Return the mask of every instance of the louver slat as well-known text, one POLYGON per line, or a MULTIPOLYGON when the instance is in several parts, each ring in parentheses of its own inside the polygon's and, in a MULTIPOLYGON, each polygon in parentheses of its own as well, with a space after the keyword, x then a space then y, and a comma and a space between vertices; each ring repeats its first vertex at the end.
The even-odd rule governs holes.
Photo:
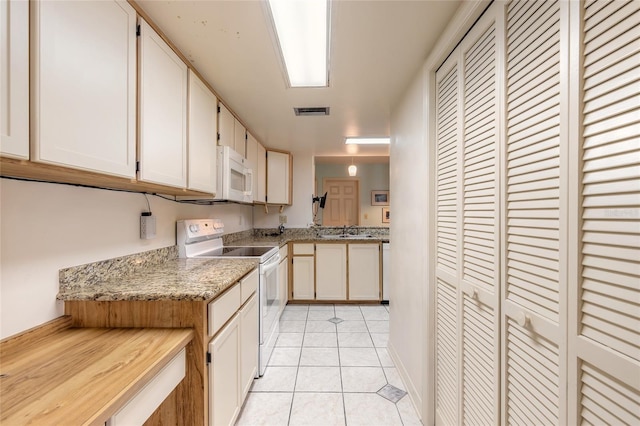
POLYGON ((456 366, 457 356, 457 332, 456 321, 457 312, 456 303, 456 290, 443 281, 438 280, 436 291, 436 380, 436 409, 443 420, 446 424, 457 424, 457 406, 458 402, 457 395, 458 388, 457 383, 457 370, 456 366))
POLYGON ((437 193, 437 265, 454 275, 457 267, 457 256, 456 252, 457 230, 456 220, 457 212, 457 135, 458 112, 457 108, 458 86, 456 67, 454 67, 438 82, 437 115, 437 183, 436 187, 437 193))
MULTIPOLYGON (((636 360, 640 360, 640 130, 640 26, 640 4, 636 2, 614 2, 606 5, 602 2, 588 2, 585 6, 584 61, 585 65, 583 126, 584 130, 582 203, 583 211, 582 262, 580 334, 636 360)), ((592 407, 587 410, 594 415, 604 416, 592 407)), ((590 404, 594 404, 594 395, 589 394, 590 404)))
MULTIPOLYGON (((505 303, 512 303, 514 308, 534 318, 545 318, 556 324, 560 324, 561 264, 560 200, 561 194, 560 127, 560 2, 516 0, 507 3, 507 81, 506 126, 507 134, 506 157, 506 262, 505 303)), ((560 424, 560 405, 565 398, 561 395, 560 348, 553 340, 553 329, 526 329, 509 317, 505 323, 504 364, 505 418, 500 421, 506 424, 560 424)))
POLYGON ((640 424, 640 392, 618 381, 597 368, 587 363, 583 363, 581 370, 581 391, 582 401, 581 414, 583 419, 593 424, 640 424))

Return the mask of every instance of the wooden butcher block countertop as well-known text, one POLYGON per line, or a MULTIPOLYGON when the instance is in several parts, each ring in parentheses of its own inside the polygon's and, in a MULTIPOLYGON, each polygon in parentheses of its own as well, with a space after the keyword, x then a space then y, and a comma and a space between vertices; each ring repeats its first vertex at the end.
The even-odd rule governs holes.
POLYGON ((37 332, 26 332, 15 338, 10 338, 0 342, 0 425, 71 425, 102 424, 114 414, 130 399, 191 341, 194 332, 190 329, 154 329, 68 328, 71 320, 53 321, 47 333, 37 332))

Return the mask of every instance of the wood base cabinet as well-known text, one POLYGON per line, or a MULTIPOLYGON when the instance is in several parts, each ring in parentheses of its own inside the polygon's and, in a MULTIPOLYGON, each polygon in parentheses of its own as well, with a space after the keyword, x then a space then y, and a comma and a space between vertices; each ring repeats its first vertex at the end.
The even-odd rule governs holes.
POLYGON ((329 242, 325 243, 302 243, 292 243, 292 260, 290 286, 292 299, 296 301, 331 301, 335 302, 358 301, 372 302, 381 300, 381 244, 376 242, 356 243, 329 242))

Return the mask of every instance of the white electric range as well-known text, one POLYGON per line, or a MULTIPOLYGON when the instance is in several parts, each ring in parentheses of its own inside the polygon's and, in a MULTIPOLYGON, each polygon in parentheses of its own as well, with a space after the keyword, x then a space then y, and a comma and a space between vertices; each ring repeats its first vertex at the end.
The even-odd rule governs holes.
POLYGON ((278 280, 278 268, 280 259, 279 250, 276 245, 254 246, 227 246, 223 245, 224 224, 219 219, 194 219, 177 221, 177 241, 179 257, 184 258, 255 258, 259 260, 259 284, 258 289, 259 311, 259 366, 258 371, 259 377, 263 375, 277 339, 279 327, 280 302, 278 280))

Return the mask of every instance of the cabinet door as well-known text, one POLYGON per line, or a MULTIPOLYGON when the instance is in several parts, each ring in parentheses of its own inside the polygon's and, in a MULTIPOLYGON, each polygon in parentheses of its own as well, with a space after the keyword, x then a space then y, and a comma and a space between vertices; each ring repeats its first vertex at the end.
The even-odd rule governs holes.
POLYGON ((239 310, 240 326, 240 374, 242 397, 240 401, 240 406, 245 398, 256 376, 258 367, 259 338, 257 293, 254 293, 244 306, 239 310))
POLYGON ((380 244, 348 244, 348 266, 349 300, 380 300, 380 244))
POLYGON ((581 52, 583 92, 580 104, 584 105, 582 120, 582 152, 569 156, 581 172, 579 189, 573 191, 579 199, 569 205, 580 205, 573 216, 578 224, 576 244, 579 248, 576 260, 578 275, 575 289, 569 299, 577 309, 570 311, 569 341, 575 351, 575 356, 569 358, 569 370, 578 373, 570 379, 568 387, 570 398, 578 403, 570 412, 567 424, 640 424, 640 264, 640 125, 630 117, 640 117, 640 86, 636 79, 640 72, 640 2, 620 3, 589 0, 577 4, 583 11, 582 38, 585 48, 581 52))
POLYGON ((216 161, 217 115, 217 99, 210 89, 189 69, 189 84, 188 159, 188 189, 196 190, 215 194, 216 188, 216 161))
POLYGON ((280 306, 280 310, 282 311, 286 305, 288 301, 288 258, 285 257, 280 263, 278 273, 279 284, 280 306))
POLYGON ((234 121, 234 146, 235 151, 239 153, 241 156, 246 158, 246 144, 247 136, 246 129, 236 118, 234 121))
POLYGON ((44 1, 29 3, 32 8, 31 22, 32 34, 32 76, 31 87, 34 93, 31 110, 33 151, 32 160, 130 178, 135 178, 136 145, 136 12, 126 1, 73 2, 44 1))
POLYGON ((227 146, 235 150, 235 118, 233 115, 224 105, 220 103, 219 105, 218 120, 218 145, 227 146))
POLYGON ((505 274, 502 309, 503 313, 503 414, 502 421, 506 423, 553 424, 566 424, 566 310, 562 301, 566 300, 567 247, 564 242, 566 209, 565 199, 567 194, 564 161, 561 157, 566 142, 561 115, 561 64, 568 55, 562 54, 561 31, 562 2, 541 2, 531 3, 525 0, 509 2, 507 14, 507 37, 506 112, 506 197, 505 274))
POLYGON ((346 244, 316 244, 316 300, 346 300, 347 262, 347 249, 346 244))
POLYGON ((186 187, 187 181, 186 169, 187 165, 187 67, 169 46, 144 20, 140 20, 141 33, 139 46, 140 100, 140 180, 155 183, 178 187, 186 187))
POLYGON ((0 155, 23 159, 29 159, 29 2, 14 0, 3 0, 0 4, 0 77, 0 131, 0 155))
POLYGON ((209 344, 209 351, 211 355, 211 362, 209 366, 209 422, 210 426, 220 426, 233 425, 237 417, 241 407, 240 368, 240 321, 237 313, 209 344))
POLYGON ((256 195, 258 197, 253 200, 262 203, 266 203, 266 149, 262 144, 258 142, 257 147, 257 171, 254 170, 254 174, 257 178, 256 195))
POLYGON ((293 298, 295 300, 311 300, 315 298, 314 291, 314 256, 293 256, 292 261, 292 276, 293 298))
POLYGON ((266 199, 269 204, 290 204, 290 185, 291 173, 290 175, 291 159, 290 154, 286 153, 267 150, 267 190, 266 199))
POLYGON ((252 169, 253 173, 252 177, 253 181, 252 187, 253 201, 258 201, 258 195, 257 191, 258 181, 258 175, 257 171, 258 165, 258 143, 254 136, 247 132, 246 150, 246 154, 247 162, 248 167, 252 169))

